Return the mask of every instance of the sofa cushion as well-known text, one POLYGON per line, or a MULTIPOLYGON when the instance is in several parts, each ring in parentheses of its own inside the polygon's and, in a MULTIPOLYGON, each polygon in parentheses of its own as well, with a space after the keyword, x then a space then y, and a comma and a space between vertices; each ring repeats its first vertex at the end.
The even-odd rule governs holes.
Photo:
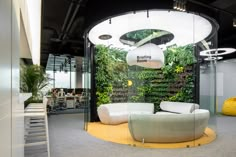
POLYGON ((160 108, 165 111, 179 113, 192 113, 195 109, 199 109, 199 105, 194 103, 178 102, 162 101, 160 105, 160 108))

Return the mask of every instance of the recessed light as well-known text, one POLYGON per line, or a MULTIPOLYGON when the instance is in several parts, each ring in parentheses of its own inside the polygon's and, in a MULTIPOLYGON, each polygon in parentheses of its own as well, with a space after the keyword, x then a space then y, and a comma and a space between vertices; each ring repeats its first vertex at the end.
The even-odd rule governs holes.
POLYGON ((99 39, 104 40, 108 40, 112 38, 112 36, 108 34, 102 34, 104 35, 100 35, 99 38, 99 39))

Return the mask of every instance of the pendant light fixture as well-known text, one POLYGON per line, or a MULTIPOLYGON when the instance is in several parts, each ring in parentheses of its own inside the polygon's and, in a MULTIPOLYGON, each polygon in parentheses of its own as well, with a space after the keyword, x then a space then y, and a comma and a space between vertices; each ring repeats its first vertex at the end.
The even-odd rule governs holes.
POLYGON ((148 43, 133 50, 129 51, 126 57, 127 64, 131 66, 134 65, 140 66, 142 67, 154 69, 158 69, 162 67, 164 64, 164 55, 162 49, 160 48, 156 45, 152 43, 148 43))

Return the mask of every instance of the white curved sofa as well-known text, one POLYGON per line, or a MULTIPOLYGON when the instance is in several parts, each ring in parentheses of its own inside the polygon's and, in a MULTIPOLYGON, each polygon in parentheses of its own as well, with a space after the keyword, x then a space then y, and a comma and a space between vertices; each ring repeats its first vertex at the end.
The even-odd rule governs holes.
POLYGON ((160 142, 164 143, 179 142, 189 141, 200 138, 204 133, 205 130, 208 125, 210 115, 208 110, 200 109, 196 109, 200 106, 192 103, 170 102, 164 102, 159 106, 166 111, 158 112, 155 114, 130 114, 128 120, 128 124, 130 133, 134 140, 138 141, 147 142, 160 142), (182 107, 182 110, 178 110, 182 107))
POLYGON ((194 110, 199 109, 199 105, 195 103, 178 102, 177 102, 163 101, 160 103, 160 107, 163 111, 155 113, 157 114, 165 112, 178 113, 184 114, 185 113, 192 113, 194 110))
POLYGON ((154 112, 154 104, 152 103, 109 103, 111 104, 106 104, 100 105, 97 109, 98 114, 100 121, 104 124, 109 124, 113 125, 128 122, 128 115, 131 114, 153 114, 154 112))

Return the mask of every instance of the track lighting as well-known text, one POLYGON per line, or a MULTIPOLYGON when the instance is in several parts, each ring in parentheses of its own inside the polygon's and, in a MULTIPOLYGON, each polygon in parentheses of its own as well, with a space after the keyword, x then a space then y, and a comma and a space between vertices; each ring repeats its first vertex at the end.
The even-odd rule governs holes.
POLYGON ((185 12, 186 10, 186 4, 187 0, 174 0, 173 7, 173 9, 180 11, 181 11, 185 12))

